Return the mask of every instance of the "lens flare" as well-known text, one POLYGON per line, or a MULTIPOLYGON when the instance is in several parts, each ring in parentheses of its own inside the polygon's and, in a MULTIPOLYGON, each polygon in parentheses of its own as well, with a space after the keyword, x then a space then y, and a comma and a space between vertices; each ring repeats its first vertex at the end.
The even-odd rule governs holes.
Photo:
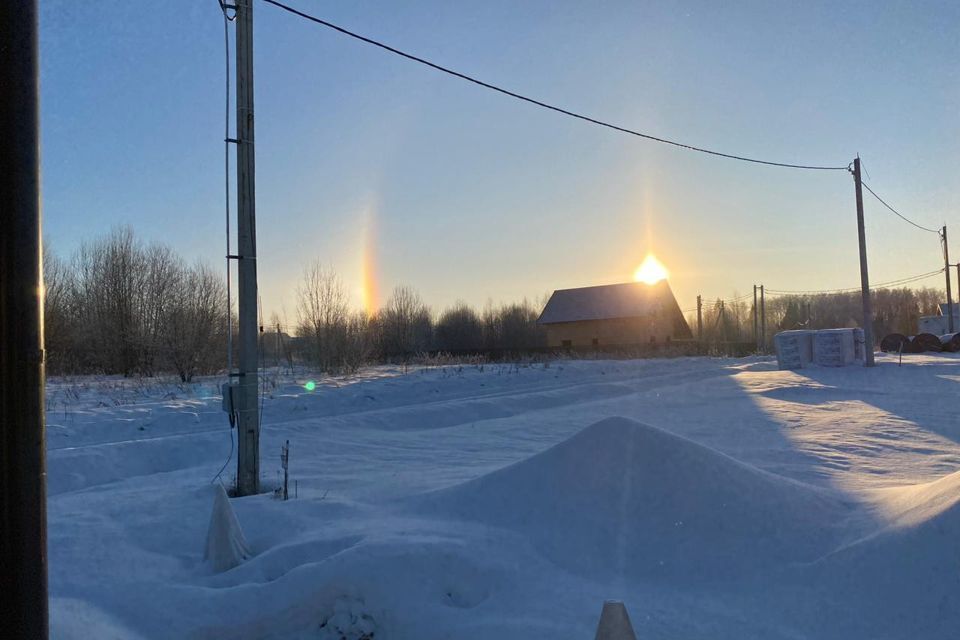
POLYGON ((315 381, 311 380, 306 382, 303 386, 306 391, 312 392, 316 389, 316 385, 315 381))
POLYGON ((376 209, 375 205, 369 205, 364 212, 363 223, 363 244, 361 256, 361 303, 365 312, 369 316, 376 312, 379 304, 379 291, 377 275, 377 261, 376 244, 377 240, 376 217, 376 209))
POLYGON ((641 282, 650 285, 656 284, 659 281, 667 279, 669 275, 665 266, 652 254, 648 254, 642 263, 637 269, 634 274, 634 281, 641 282))

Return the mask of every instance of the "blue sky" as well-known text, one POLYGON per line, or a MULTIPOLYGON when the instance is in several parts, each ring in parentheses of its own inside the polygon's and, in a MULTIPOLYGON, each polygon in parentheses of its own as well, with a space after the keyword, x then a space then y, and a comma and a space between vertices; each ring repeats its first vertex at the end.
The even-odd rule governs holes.
MULTIPOLYGON (((296 284, 305 265, 316 258, 340 271, 359 306, 365 246, 373 259, 381 299, 398 282, 413 285, 436 310, 460 298, 474 304, 538 297, 552 289, 626 281, 650 249, 666 264, 682 308, 693 307, 695 295, 728 296, 762 282, 772 289, 814 289, 856 286, 859 281, 853 182, 844 172, 808 172, 751 165, 677 150, 550 113, 440 74, 255 1, 257 199, 260 288, 266 312, 284 309, 294 321, 296 284)), ((785 162, 843 165, 860 153, 868 183, 893 205, 925 226, 953 225, 960 240, 960 4, 953 2, 416 2, 328 2, 288 0, 300 9, 495 84, 638 130, 710 148, 785 162)), ((130 224, 143 239, 167 242, 188 258, 222 263, 224 240, 223 183, 224 71, 223 26, 216 0, 49 2, 41 3, 41 81, 45 235, 61 255, 118 224, 130 224)), ((940 267, 937 239, 898 220, 865 196, 871 279, 878 283, 940 267)))

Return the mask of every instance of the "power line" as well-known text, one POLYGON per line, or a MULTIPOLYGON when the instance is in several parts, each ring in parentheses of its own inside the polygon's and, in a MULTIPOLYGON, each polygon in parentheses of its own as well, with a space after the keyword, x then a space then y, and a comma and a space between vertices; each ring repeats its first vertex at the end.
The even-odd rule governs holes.
POLYGON ((896 210, 881 198, 861 179, 861 185, 889 210, 904 221, 917 228, 932 233, 940 234, 939 229, 933 229, 925 227, 907 218, 896 210))
POLYGON ((697 152, 751 163, 788 168, 811 170, 847 170, 849 166, 823 166, 794 164, 764 160, 720 152, 659 137, 616 125, 549 104, 486 82, 403 51, 373 39, 366 37, 324 20, 296 9, 276 0, 263 1, 305 19, 412 61, 510 97, 574 118, 617 131, 649 140, 697 152))
MULTIPOLYGON (((860 291, 861 287, 851 287, 851 288, 820 290, 783 290, 765 289, 766 293, 780 295, 809 295, 839 293, 850 293, 860 291)), ((875 284, 871 286, 871 290, 906 284, 921 280, 943 273, 944 269, 941 268, 933 271, 892 281, 875 284)))

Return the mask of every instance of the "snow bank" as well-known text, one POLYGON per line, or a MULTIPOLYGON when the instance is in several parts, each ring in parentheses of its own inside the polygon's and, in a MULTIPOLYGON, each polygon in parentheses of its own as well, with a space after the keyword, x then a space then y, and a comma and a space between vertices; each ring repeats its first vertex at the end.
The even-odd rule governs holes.
POLYGON ((820 490, 759 470, 682 437, 619 416, 595 423, 571 438, 538 455, 463 484, 413 498, 420 508, 447 516, 475 520, 523 532, 544 555, 561 567, 595 576, 621 575, 636 578, 671 575, 685 580, 714 579, 795 562, 810 561, 830 550, 847 509, 841 502, 820 490))

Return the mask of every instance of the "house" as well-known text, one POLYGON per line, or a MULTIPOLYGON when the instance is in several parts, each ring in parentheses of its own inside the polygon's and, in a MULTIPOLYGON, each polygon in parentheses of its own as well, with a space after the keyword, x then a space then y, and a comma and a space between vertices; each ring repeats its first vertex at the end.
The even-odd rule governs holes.
POLYGON ((652 285, 637 282, 570 289, 554 291, 537 321, 546 328, 548 347, 568 347, 618 345, 662 344, 677 340, 692 340, 692 333, 666 280, 662 280, 652 285))
MULTIPOLYGON (((937 315, 933 316, 924 316, 919 319, 918 326, 918 333, 929 333, 940 336, 949 333, 948 312, 948 305, 944 303, 938 304, 937 315)), ((953 303, 952 308, 954 332, 960 331, 960 304, 953 303)))

